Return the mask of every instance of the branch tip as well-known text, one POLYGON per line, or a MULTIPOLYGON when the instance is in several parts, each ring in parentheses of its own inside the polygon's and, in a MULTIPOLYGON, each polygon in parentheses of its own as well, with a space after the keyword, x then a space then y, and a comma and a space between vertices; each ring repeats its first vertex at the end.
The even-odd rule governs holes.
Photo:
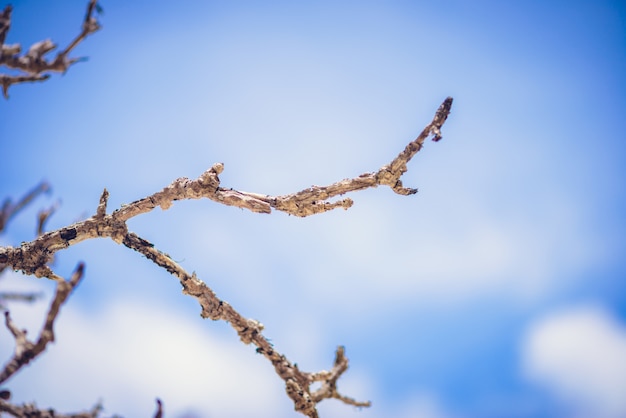
POLYGON ((431 133, 434 135, 432 139, 433 141, 437 142, 443 138, 440 131, 441 127, 445 122, 450 113, 452 104, 453 102, 453 98, 449 96, 443 102, 438 109, 431 125, 431 133))
POLYGON ((157 410, 154 416, 154 418, 162 418, 163 414, 163 407, 162 401, 158 398, 156 398, 157 410))
POLYGON ((38 216, 37 237, 43 234, 46 223, 49 219, 56 211, 61 203, 57 202, 46 209, 39 211, 38 216))
POLYGON ((109 194, 108 190, 105 187, 100 198, 98 207, 97 208, 96 217, 101 219, 102 218, 106 215, 106 211, 108 202, 109 194))
POLYGON ((84 274, 85 267, 85 263, 83 262, 79 262, 70 280, 70 284, 74 287, 77 285, 82 278, 84 274))
POLYGON ((212 168, 211 166, 211 171, 219 175, 220 174, 223 172, 224 168, 224 164, 220 162, 216 162, 218 163, 213 164, 212 168))

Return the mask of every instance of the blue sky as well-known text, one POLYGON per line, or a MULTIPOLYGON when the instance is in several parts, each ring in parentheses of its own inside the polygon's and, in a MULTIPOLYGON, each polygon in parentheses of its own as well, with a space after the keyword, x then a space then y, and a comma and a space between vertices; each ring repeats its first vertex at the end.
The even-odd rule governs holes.
MULTIPOLYGON (((420 193, 405 198, 383 188, 353 194, 354 207, 301 220, 278 213, 258 215, 204 201, 182 202, 129 221, 129 228, 165 251, 247 316, 260 320, 277 348, 306 371, 330 368, 336 344, 345 344, 352 366, 339 385, 345 394, 374 402, 369 410, 358 410, 329 399, 320 405, 321 417, 618 417, 626 415, 621 388, 626 387, 625 210, 626 9, 620 1, 488 2, 439 1, 337 2, 103 2, 102 30, 85 41, 74 54, 90 58, 44 83, 11 87, 9 100, 0 103, 1 195, 17 197, 45 178, 55 190, 17 217, 0 239, 6 246, 32 239, 37 209, 62 200, 48 228, 59 228, 94 213, 103 187, 110 191, 109 209, 158 191, 178 177, 196 177, 217 161, 225 163, 222 186, 265 194, 285 194, 373 171, 388 162, 425 127, 446 95, 456 99, 440 143, 429 143, 411 162, 402 182, 420 193)), ((143 417, 153 412, 155 396, 163 399, 168 416, 297 416, 272 368, 225 325, 201 320, 196 302, 181 295, 178 282, 130 250, 105 240, 85 242, 59 254, 54 269, 68 277, 79 260, 87 262, 86 278, 65 307, 57 323, 57 341, 47 353, 9 383, 16 399, 67 411, 89 407, 101 398, 108 413, 143 417)), ((76 34, 84 13, 84 1, 46 2, 16 1, 8 43, 27 45, 48 37, 64 46, 76 34)), ((47 301, 31 306, 10 305, 14 319, 36 332, 47 301)), ((51 295, 51 284, 6 272, 2 288, 41 289, 51 295)), ((7 331, 0 340, 0 351, 7 359, 13 344, 7 331)))

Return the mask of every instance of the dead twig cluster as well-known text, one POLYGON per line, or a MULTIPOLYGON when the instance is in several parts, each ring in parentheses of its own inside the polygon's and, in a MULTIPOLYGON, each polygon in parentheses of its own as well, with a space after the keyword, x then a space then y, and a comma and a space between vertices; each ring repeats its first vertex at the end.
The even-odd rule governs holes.
POLYGON ((32 45, 27 52, 22 54, 21 44, 4 44, 11 25, 12 5, 7 5, 0 13, 0 65, 21 72, 18 74, 0 74, 0 84, 4 98, 8 98, 8 90, 11 85, 26 82, 44 81, 50 77, 50 72, 66 73, 70 66, 85 58, 69 58, 69 53, 82 41, 88 36, 101 28, 94 14, 102 11, 96 0, 89 0, 86 13, 82 26, 81 31, 66 48, 59 52, 54 58, 46 59, 46 55, 58 46, 49 39, 43 40, 32 45))
MULTIPOLYGON (((349 368, 343 346, 336 349, 334 365, 330 370, 312 373, 302 371, 282 354, 278 352, 263 334, 263 324, 253 319, 247 319, 226 302, 220 299, 204 281, 186 271, 165 253, 159 250, 151 243, 129 230, 126 223, 129 219, 159 207, 165 211, 177 200, 207 198, 219 203, 261 213, 269 213, 275 209, 301 218, 338 208, 348 209, 354 202, 348 198, 336 201, 329 200, 344 194, 373 187, 387 186, 400 195, 416 194, 417 189, 405 188, 399 178, 407 171, 407 163, 423 148, 425 140, 431 136, 434 142, 441 139, 441 128, 450 112, 453 100, 448 96, 440 106, 433 119, 415 140, 411 141, 397 157, 377 171, 342 180, 327 186, 313 186, 289 195, 271 196, 221 187, 219 176, 224 169, 224 165, 218 162, 194 180, 180 177, 162 190, 107 214, 108 191, 104 189, 95 213, 92 217, 63 228, 42 234, 33 241, 23 243, 18 247, 0 247, 0 263, 29 275, 48 278, 57 282, 57 291, 50 308, 41 334, 36 342, 27 341, 25 333, 17 328, 7 312, 6 325, 16 339, 16 353, 0 373, 0 383, 5 381, 24 365, 43 352, 47 344, 54 339, 53 324, 60 307, 83 276, 83 264, 79 265, 71 279, 67 281, 55 274, 49 265, 55 253, 85 240, 95 238, 108 238, 140 253, 178 278, 185 294, 193 297, 201 304, 201 317, 227 321, 237 333, 242 342, 256 346, 256 351, 270 361, 279 377, 284 381, 287 394, 293 401, 295 410, 311 418, 318 417, 317 404, 326 398, 334 398, 355 406, 369 406, 370 402, 360 402, 338 393, 337 380, 349 368), (312 390, 311 384, 321 382, 320 389, 312 390)), ((162 413, 160 400, 157 415, 162 413)))

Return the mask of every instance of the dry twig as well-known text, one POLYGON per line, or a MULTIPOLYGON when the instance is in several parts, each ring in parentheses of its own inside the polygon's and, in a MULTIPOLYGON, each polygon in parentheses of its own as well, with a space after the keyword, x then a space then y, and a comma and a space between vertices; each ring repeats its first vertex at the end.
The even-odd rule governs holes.
POLYGON ((0 233, 5 229, 7 224, 14 216, 34 199, 38 196, 50 190, 50 185, 45 181, 44 180, 19 200, 16 204, 12 204, 11 200, 8 197, 4 202, 0 211, 0 233))
POLYGON ((44 81, 50 77, 49 72, 58 72, 65 73, 71 65, 85 58, 68 58, 69 53, 82 41, 88 36, 101 28, 93 14, 101 10, 96 0, 89 0, 86 13, 79 35, 64 49, 58 53, 54 59, 47 60, 44 56, 57 47, 50 39, 43 40, 32 45, 27 52, 21 55, 21 44, 5 45, 5 40, 11 24, 12 5, 8 5, 0 13, 0 65, 23 72, 24 74, 16 75, 0 74, 0 83, 4 97, 8 99, 8 88, 13 84, 25 82, 44 81))
POLYGON ((163 407, 162 402, 161 400, 157 398, 156 400, 157 406, 157 410, 155 413, 155 414, 154 418, 162 418, 163 414, 163 407))
POLYGON ((37 235, 38 236, 42 235, 44 231, 46 223, 58 208, 60 204, 57 202, 46 209, 40 210, 38 214, 37 235))
MULTIPOLYGON (((288 396, 292 399, 296 410, 309 417, 314 418, 318 416, 316 406, 323 399, 334 398, 355 406, 369 406, 369 402, 360 402, 340 394, 337 390, 337 380, 347 370, 348 364, 343 347, 337 348, 335 362, 331 370, 312 373, 301 371, 283 355, 277 352, 267 338, 262 335, 263 325, 258 321, 245 318, 226 302, 219 299, 213 291, 193 273, 189 274, 166 254, 155 248, 153 244, 128 230, 126 221, 133 217, 150 211, 159 206, 166 211, 176 200, 207 198, 220 203, 262 213, 270 213, 273 208, 295 216, 304 217, 341 207, 347 209, 354 203, 348 198, 333 202, 328 199, 351 192, 381 185, 389 186, 394 192, 403 195, 412 195, 418 190, 403 187, 400 177, 407 171, 407 164, 423 146, 425 140, 431 135, 434 142, 441 139, 441 128, 450 112, 453 99, 448 96, 440 106, 433 119, 414 141, 410 142, 396 158, 376 172, 363 174, 355 178, 343 180, 327 186, 314 186, 292 194, 281 196, 271 196, 234 190, 221 187, 218 175, 224 170, 223 164, 218 163, 194 180, 180 177, 162 190, 107 214, 108 190, 103 191, 95 215, 88 219, 60 229, 43 234, 33 241, 23 243, 19 248, 9 247, 0 248, 0 262, 30 275, 51 278, 58 281, 58 289, 65 290, 63 302, 73 287, 53 273, 47 264, 56 252, 85 240, 100 237, 107 237, 140 253, 179 279, 184 293, 197 299, 201 307, 201 317, 227 321, 237 332, 242 342, 255 345, 257 351, 272 363, 277 374, 284 380, 288 396), (313 382, 322 382, 322 386, 316 391, 310 391, 313 382)), ((0 384, 27 361, 25 354, 17 355, 0 376, 0 384)), ((35 353, 35 345, 18 342, 18 346, 28 347, 28 353, 35 353)), ((46 327, 51 337, 53 316, 49 313, 46 327)), ((7 324, 17 338, 22 338, 7 316, 7 324)), ((57 310, 63 301, 56 303, 57 310)))
POLYGON ((24 302, 31 303, 43 297, 43 293, 39 292, 0 292, 0 310, 6 310, 6 301, 19 301, 24 302))

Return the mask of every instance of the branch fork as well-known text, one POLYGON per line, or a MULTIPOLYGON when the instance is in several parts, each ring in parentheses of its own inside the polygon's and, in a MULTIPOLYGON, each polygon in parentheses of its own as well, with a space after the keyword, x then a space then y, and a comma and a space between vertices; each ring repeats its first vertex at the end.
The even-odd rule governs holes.
MULTIPOLYGON (((221 187, 219 176, 225 169, 223 163, 217 163, 194 180, 179 178, 158 192, 133 202, 107 214, 109 192, 104 188, 95 213, 92 217, 61 229, 43 234, 33 241, 24 243, 18 248, 0 246, 0 263, 28 274, 51 279, 57 283, 57 291, 47 316, 46 322, 37 342, 28 342, 25 333, 15 326, 7 312, 6 324, 16 340, 16 353, 0 374, 0 383, 4 382, 18 370, 43 351, 48 343, 54 340, 53 324, 60 307, 83 276, 84 265, 80 263, 69 282, 58 276, 47 265, 56 252, 88 239, 107 237, 139 253, 178 278, 183 293, 196 299, 200 305, 202 318, 227 321, 237 333, 242 342, 256 346, 256 351, 270 361, 279 377, 284 381, 287 394, 293 401, 295 410, 311 418, 318 418, 317 404, 324 399, 333 398, 348 404, 363 407, 369 406, 370 402, 360 402, 340 394, 337 388, 337 380, 349 368, 344 347, 337 347, 333 369, 316 373, 304 372, 277 351, 263 333, 263 325, 256 320, 245 318, 228 303, 218 298, 211 288, 193 273, 188 273, 167 254, 159 250, 151 243, 129 230, 125 222, 129 219, 159 207, 166 211, 176 200, 208 198, 218 203, 250 210, 257 213, 271 213, 272 209, 303 217, 339 208, 348 209, 354 203, 349 197, 334 202, 329 200, 344 194, 373 187, 388 186, 399 195, 413 195, 417 189, 403 187, 400 177, 407 171, 407 164, 423 147, 425 141, 430 135, 435 143, 441 139, 441 128, 450 113, 453 98, 447 97, 440 106, 433 119, 415 139, 392 161, 375 172, 366 173, 351 179, 345 179, 327 186, 313 186, 291 194, 276 197, 221 187), (322 383, 320 389, 312 390, 311 385, 316 382, 322 383)), ((159 400, 157 413, 162 414, 161 404, 159 400)))

